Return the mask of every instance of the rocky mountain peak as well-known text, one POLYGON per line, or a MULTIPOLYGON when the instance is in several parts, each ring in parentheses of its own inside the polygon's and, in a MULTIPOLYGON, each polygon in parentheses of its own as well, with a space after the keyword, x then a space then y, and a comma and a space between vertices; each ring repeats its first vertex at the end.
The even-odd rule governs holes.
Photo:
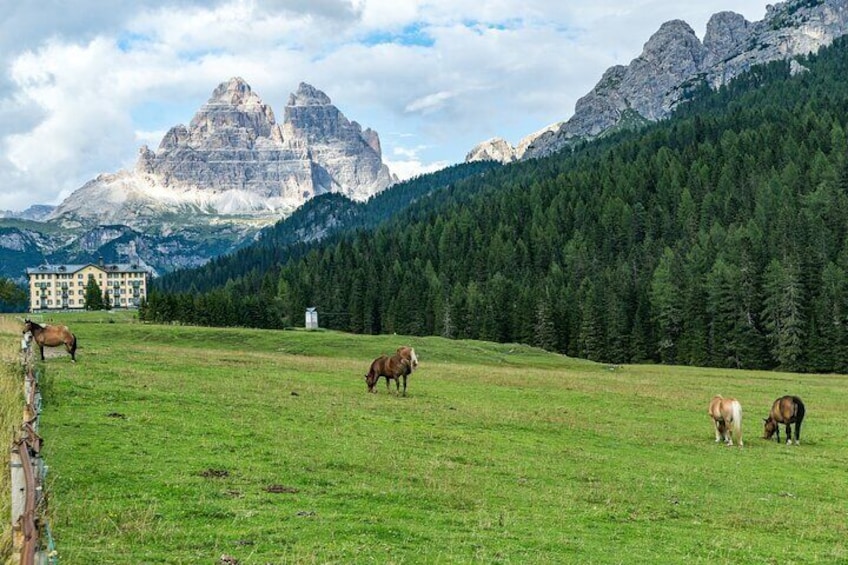
POLYGON ((156 150, 141 147, 135 170, 100 175, 76 191, 51 214, 51 218, 71 228, 101 223, 125 224, 138 229, 155 230, 163 217, 189 213, 192 223, 206 217, 211 223, 232 222, 232 216, 241 216, 254 230, 284 217, 313 196, 328 192, 339 192, 355 200, 364 200, 397 181, 382 162, 378 134, 370 129, 363 132, 358 123, 349 121, 333 104, 325 93, 303 82, 290 97, 282 124, 276 121, 273 111, 243 78, 235 77, 218 85, 187 126, 178 124, 169 130, 156 150))
POLYGON ((702 50, 702 45, 692 28, 683 20, 672 20, 662 24, 658 31, 653 34, 644 46, 642 54, 640 58, 648 61, 655 60, 669 60, 673 61, 674 57, 670 57, 670 55, 688 54, 697 59, 702 50))
POLYGON ((287 106, 322 106, 331 105, 331 99, 323 92, 304 82, 301 82, 296 92, 292 93, 289 98, 287 106))
POLYGON ((249 84, 242 77, 234 77, 222 83, 214 89, 208 103, 219 103, 234 106, 240 106, 249 101, 254 103, 258 100, 258 96, 253 92, 249 84))
POLYGON ((713 15, 707 23, 703 44, 711 59, 708 63, 712 64, 742 51, 750 36, 752 28, 750 23, 742 15, 729 11, 724 11, 713 15))
POLYGON ((209 141, 209 138, 223 135, 231 139, 232 130, 250 130, 253 136, 268 137, 275 123, 273 110, 266 104, 260 98, 243 79, 236 77, 219 85, 208 100, 195 115, 191 121, 188 130, 190 140, 196 145, 209 141))
POLYGON ((466 156, 466 162, 479 161, 495 161, 503 163, 510 163, 516 159, 516 152, 508 142, 502 138, 492 138, 475 146, 466 156))

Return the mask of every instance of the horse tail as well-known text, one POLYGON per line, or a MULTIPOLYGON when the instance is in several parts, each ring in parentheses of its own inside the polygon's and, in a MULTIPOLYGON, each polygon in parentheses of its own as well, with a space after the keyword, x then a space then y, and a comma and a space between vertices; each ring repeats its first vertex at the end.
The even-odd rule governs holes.
POLYGON ((805 406, 799 397, 793 397, 793 402, 795 406, 795 417, 796 423, 800 424, 803 419, 805 415, 805 406))
POLYGON ((731 422, 733 438, 737 440, 740 447, 743 445, 742 434, 742 410, 741 403, 737 400, 733 400, 731 403, 731 422))
POLYGON ((75 353, 77 349, 78 343, 77 337, 76 335, 72 333, 71 335, 72 337, 72 341, 70 351, 71 356, 75 361, 75 353))

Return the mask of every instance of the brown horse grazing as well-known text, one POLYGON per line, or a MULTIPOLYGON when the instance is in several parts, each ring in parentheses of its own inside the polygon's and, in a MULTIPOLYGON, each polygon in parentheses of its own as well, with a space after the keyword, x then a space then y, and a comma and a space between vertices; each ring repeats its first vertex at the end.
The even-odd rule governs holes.
POLYGON ((40 349, 41 360, 45 360, 44 353, 44 346, 52 347, 57 346, 64 345, 66 350, 71 356, 72 362, 75 362, 75 354, 77 347, 77 339, 73 333, 64 325, 53 326, 49 325, 42 326, 26 318, 25 323, 24 333, 29 332, 40 349))
POLYGON ((738 442, 739 447, 743 447, 742 432, 742 411, 741 404, 735 398, 727 398, 717 395, 711 399, 709 406, 708 413, 714 422, 715 430, 716 442, 723 441, 728 445, 732 447, 734 437, 738 442))
POLYGON ((413 368, 410 360, 396 353, 394 356, 381 355, 372 362, 368 372, 365 376, 368 392, 372 392, 376 393, 376 385, 380 377, 384 376, 386 380, 387 391, 390 390, 389 385, 389 381, 394 379, 396 383, 397 392, 400 392, 400 378, 403 377, 403 396, 406 396, 407 378, 413 368))
POLYGON ((776 432, 777 436, 776 441, 780 443, 780 432, 779 425, 784 423, 786 427, 787 445, 792 442, 792 435, 791 424, 795 423, 795 444, 798 445, 800 441, 800 431, 802 422, 805 416, 805 407, 801 399, 796 396, 787 395, 777 399, 773 403, 769 417, 764 419, 764 439, 770 439, 776 432))

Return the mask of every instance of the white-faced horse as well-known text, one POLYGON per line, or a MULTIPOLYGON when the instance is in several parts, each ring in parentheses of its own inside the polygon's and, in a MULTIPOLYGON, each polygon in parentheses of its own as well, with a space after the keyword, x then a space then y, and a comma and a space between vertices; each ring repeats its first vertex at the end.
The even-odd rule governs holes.
POLYGON ((397 392, 400 393, 400 379, 403 378, 403 396, 406 396, 407 382, 408 377, 418 365, 418 358, 413 348, 407 346, 403 346, 398 348, 395 354, 390 357, 386 355, 382 355, 373 361, 370 366, 368 372, 365 376, 368 391, 376 393, 376 384, 381 376, 386 377, 386 385, 388 391, 390 381, 395 379, 397 392))

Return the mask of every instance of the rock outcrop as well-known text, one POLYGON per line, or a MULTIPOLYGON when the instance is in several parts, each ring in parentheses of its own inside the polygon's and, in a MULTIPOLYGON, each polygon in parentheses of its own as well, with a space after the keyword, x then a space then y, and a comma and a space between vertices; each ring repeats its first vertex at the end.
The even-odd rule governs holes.
POLYGON ((465 160, 466 162, 483 161, 497 161, 503 163, 508 163, 516 160, 516 151, 507 141, 502 138, 493 138, 478 145, 467 154, 465 160))

